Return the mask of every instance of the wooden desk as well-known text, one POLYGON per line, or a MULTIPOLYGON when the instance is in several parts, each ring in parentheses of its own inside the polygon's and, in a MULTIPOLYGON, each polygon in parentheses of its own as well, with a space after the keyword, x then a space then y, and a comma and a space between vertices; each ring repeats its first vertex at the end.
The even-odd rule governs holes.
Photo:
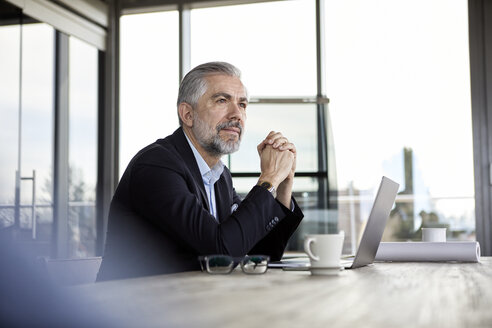
POLYGON ((289 272, 271 268, 266 274, 257 276, 245 275, 240 270, 228 275, 211 275, 199 272, 194 272, 99 283, 74 287, 73 291, 86 296, 91 305, 102 309, 122 326, 159 327, 370 327, 492 327, 492 257, 484 257, 480 263, 381 263, 354 270, 346 270, 339 276, 311 276, 309 272, 289 272))

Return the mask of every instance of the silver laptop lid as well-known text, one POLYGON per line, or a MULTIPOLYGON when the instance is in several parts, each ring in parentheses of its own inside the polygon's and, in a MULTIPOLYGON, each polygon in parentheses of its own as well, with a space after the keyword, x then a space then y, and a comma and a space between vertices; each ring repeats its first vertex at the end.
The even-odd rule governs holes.
POLYGON ((373 263, 390 213, 397 195, 399 184, 386 177, 383 176, 363 234, 351 268, 355 268, 367 265, 373 263))

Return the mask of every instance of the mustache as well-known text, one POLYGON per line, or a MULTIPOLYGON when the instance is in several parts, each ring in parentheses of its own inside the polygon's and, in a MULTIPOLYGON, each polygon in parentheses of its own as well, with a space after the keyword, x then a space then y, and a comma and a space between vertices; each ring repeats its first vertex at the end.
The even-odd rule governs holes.
POLYGON ((217 125, 216 129, 218 134, 220 131, 221 130, 227 128, 234 127, 239 129, 239 135, 241 136, 243 131, 243 127, 241 125, 238 121, 229 121, 217 125))

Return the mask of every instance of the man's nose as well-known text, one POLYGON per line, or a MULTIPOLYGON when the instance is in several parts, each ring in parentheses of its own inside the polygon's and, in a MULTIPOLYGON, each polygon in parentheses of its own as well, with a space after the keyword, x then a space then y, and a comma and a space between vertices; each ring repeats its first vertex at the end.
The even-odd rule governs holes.
POLYGON ((229 119, 235 119, 243 121, 243 113, 241 108, 239 104, 232 102, 231 101, 229 108, 229 119))

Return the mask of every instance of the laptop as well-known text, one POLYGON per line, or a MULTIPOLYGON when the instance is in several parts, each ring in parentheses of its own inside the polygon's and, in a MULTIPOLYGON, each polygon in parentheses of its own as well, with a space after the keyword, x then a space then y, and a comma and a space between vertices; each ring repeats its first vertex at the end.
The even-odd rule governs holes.
MULTIPOLYGON (((397 195, 399 184, 386 177, 383 176, 370 213, 368 220, 355 256, 347 258, 342 257, 341 265, 347 269, 353 269, 368 265, 373 263, 391 210, 397 195)), ((284 258, 283 260, 269 263, 269 267, 274 268, 282 268, 285 270, 309 270, 310 265, 309 258, 304 257, 302 258, 284 258)))

